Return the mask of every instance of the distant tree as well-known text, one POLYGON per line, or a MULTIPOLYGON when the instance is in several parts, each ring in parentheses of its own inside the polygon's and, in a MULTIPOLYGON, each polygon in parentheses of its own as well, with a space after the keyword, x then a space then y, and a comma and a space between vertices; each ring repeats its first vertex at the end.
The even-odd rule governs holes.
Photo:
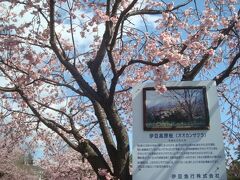
POLYGON ((188 89, 172 89, 168 91, 164 94, 166 94, 165 96, 169 98, 170 101, 176 102, 176 107, 178 111, 178 113, 180 113, 185 116, 184 120, 185 119, 187 118, 188 120, 193 121, 195 116, 203 116, 205 120, 206 119, 206 115, 204 107, 207 104, 204 104, 204 91, 203 93, 202 89, 190 89, 186 88, 188 89))
POLYGON ((2 141, 1 139, 0 144, 0 178, 4 180, 5 179, 13 180, 17 179, 32 180, 37 180, 38 178, 31 169, 25 167, 24 160, 24 152, 17 146, 14 147, 14 149, 12 145, 10 150, 8 146, 6 143, 6 141, 2 141))
POLYGON ((46 179, 62 180, 73 179, 88 180, 93 179, 97 179, 96 173, 92 170, 91 165, 78 153, 65 145, 60 141, 56 138, 54 142, 48 145, 52 148, 49 148, 48 152, 44 153, 44 155, 39 162, 37 162, 38 166, 42 168, 43 174, 46 179))
POLYGON ((33 155, 30 153, 28 153, 25 158, 26 158, 26 164, 31 165, 33 165, 33 155))

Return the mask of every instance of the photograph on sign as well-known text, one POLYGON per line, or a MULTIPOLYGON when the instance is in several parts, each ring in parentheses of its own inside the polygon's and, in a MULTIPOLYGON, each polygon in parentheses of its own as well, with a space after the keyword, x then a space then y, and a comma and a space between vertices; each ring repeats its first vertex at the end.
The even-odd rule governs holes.
POLYGON ((153 88, 143 88, 143 102, 144 124, 143 126, 145 131, 166 130, 183 130, 187 129, 194 130, 205 129, 209 129, 209 113, 207 103, 206 95, 206 91, 205 87, 169 87, 167 91, 163 93, 159 93, 153 88))

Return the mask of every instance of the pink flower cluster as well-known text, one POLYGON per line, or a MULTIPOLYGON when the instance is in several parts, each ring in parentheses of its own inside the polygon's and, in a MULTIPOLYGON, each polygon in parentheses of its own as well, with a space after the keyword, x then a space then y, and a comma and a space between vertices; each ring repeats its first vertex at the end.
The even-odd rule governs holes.
POLYGON ((166 65, 164 65, 155 69, 155 88, 158 92, 163 93, 167 90, 166 86, 162 83, 165 81, 169 80, 168 71, 167 71, 169 67, 166 65))
POLYGON ((98 169, 98 171, 99 175, 105 177, 106 179, 107 180, 112 180, 113 178, 113 176, 106 170, 108 169, 98 169))

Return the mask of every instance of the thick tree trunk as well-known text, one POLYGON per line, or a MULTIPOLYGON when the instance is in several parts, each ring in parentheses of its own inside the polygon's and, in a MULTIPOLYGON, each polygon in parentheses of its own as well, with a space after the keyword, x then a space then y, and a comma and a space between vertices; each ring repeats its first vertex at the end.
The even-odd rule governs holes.
POLYGON ((119 177, 118 175, 119 180, 131 180, 132 178, 131 174, 130 176, 129 167, 129 157, 126 163, 123 164, 125 164, 124 167, 120 168, 122 167, 118 168, 122 170, 119 175, 119 177))
POLYGON ((79 151, 82 155, 85 159, 86 158, 99 178, 101 180, 105 180, 105 177, 101 176, 100 177, 99 171, 100 169, 104 169, 108 171, 108 172, 112 174, 111 170, 109 166, 105 160, 103 156, 99 150, 91 141, 87 140, 85 140, 85 141, 79 144, 79 151))
POLYGON ((104 106, 104 110, 106 114, 110 124, 116 136, 117 144, 117 156, 114 158, 117 159, 113 162, 112 162, 114 170, 114 176, 121 180, 126 180, 130 179, 129 164, 130 155, 129 142, 127 131, 117 111, 115 106, 113 104, 110 106, 104 106))

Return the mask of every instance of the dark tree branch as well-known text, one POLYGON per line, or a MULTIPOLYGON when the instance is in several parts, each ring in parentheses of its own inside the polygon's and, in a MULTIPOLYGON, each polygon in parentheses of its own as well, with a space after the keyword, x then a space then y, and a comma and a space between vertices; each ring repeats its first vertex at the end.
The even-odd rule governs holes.
POLYGON ((16 92, 18 90, 16 88, 2 87, 0 87, 0 91, 5 92, 16 92))
MULTIPOLYGON (((71 38, 73 46, 73 52, 74 50, 73 55, 74 53, 73 58, 74 59, 73 66, 77 65, 76 64, 76 48, 74 34, 73 25, 73 21, 72 16, 69 12, 70 22, 70 26, 71 34, 71 38)), ((68 1, 67 2, 68 6, 70 10, 70 11, 71 12, 72 9, 71 8, 68 1)))
MULTIPOLYGON (((115 27, 115 30, 113 36, 112 41, 110 45, 110 52, 112 51, 114 46, 116 42, 117 37, 120 26, 125 18, 136 15, 153 14, 160 14, 163 12, 168 12, 173 11, 180 8, 181 7, 185 6, 191 2, 193 0, 190 0, 185 3, 182 4, 175 7, 171 10, 163 10, 165 11, 159 10, 141 10, 135 11, 128 13, 130 11, 137 1, 133 1, 129 6, 128 8, 127 8, 121 13, 117 23, 115 27)), ((113 71, 114 76, 112 79, 111 87, 110 88, 110 97, 109 95, 110 102, 112 102, 115 91, 116 86, 119 78, 126 68, 131 65, 134 64, 138 63, 141 64, 153 66, 159 66, 164 64, 168 62, 168 60, 164 60, 158 63, 156 63, 140 60, 133 60, 129 61, 129 63, 121 68, 117 73, 114 70, 115 64, 114 66, 114 61, 110 59, 110 63, 113 71)), ((186 49, 186 46, 184 46, 182 52, 186 49)))
POLYGON ((113 140, 112 134, 109 127, 107 122, 107 118, 105 113, 103 109, 100 105, 100 104, 95 101, 93 101, 94 111, 95 109, 95 115, 97 116, 101 131, 102 131, 103 138, 109 155, 111 162, 112 162, 114 171, 116 171, 117 158, 116 159, 117 153, 117 149, 115 144, 113 140))
POLYGON ((110 173, 111 172, 110 168, 103 157, 101 153, 95 145, 89 140, 85 139, 81 136, 80 136, 78 132, 74 131, 72 131, 68 132, 64 127, 52 120, 46 120, 48 119, 42 117, 39 113, 30 102, 23 92, 23 91, 18 88, 17 87, 17 91, 28 106, 38 119, 45 125, 60 136, 67 144, 75 150, 81 153, 89 162, 92 166, 94 170, 98 175, 100 177, 102 177, 98 174, 98 170, 101 168, 107 169, 110 173), (70 141, 59 129, 60 129, 68 133, 72 132, 74 136, 78 141, 78 145, 70 141))
POLYGON ((96 100, 101 101, 101 99, 91 86, 85 81, 79 72, 76 67, 74 67, 70 62, 69 64, 68 60, 59 50, 56 44, 56 40, 55 27, 54 23, 55 23, 54 15, 55 7, 54 9, 55 3, 55 1, 54 0, 50 0, 49 5, 50 3, 50 27, 49 25, 50 33, 50 41, 51 47, 54 52, 58 58, 59 60, 72 75, 76 81, 79 86, 83 91, 89 98, 98 99, 96 100))
POLYGON ((99 49, 95 58, 92 60, 88 62, 88 66, 91 72, 91 74, 97 87, 97 92, 101 98, 101 100, 102 102, 109 98, 109 94, 107 85, 106 80, 102 72, 101 67, 102 62, 105 56, 107 47, 106 44, 108 44, 109 40, 111 36, 111 22, 106 22, 106 28, 105 32, 103 36, 103 40, 102 41, 99 49))
POLYGON ((210 56, 209 54, 205 54, 205 56, 204 54, 200 62, 196 65, 194 67, 191 71, 186 71, 184 75, 183 76, 182 80, 185 81, 192 81, 195 77, 200 71, 203 67, 205 63, 209 60, 210 56))
MULTIPOLYGON (((199 63, 194 66, 190 71, 185 73, 182 78, 183 81, 192 81, 204 66, 205 63, 210 59, 210 55, 207 53, 206 55, 205 53, 199 63)), ((221 31, 220 30, 220 34, 227 35, 231 32, 234 27, 237 22, 238 21, 231 21, 230 25, 226 28, 221 31)), ((225 39, 223 38, 219 38, 216 46, 213 46, 208 49, 211 49, 216 50, 222 42, 225 39)), ((237 18, 240 19, 240 16, 237 18)))
MULTIPOLYGON (((49 21, 47 17, 48 16, 44 14, 42 10, 44 10, 38 6, 36 6, 33 4, 30 5, 35 8, 43 17, 48 23, 49 21)), ((25 2, 19 1, 16 1, 16 3, 25 5, 29 5, 25 2)))
MULTIPOLYGON (((101 102, 102 100, 99 96, 92 88, 83 78, 75 67, 70 63, 68 61, 64 55, 59 50, 56 44, 55 26, 54 24, 55 20, 54 18, 55 4, 55 0, 51 0, 49 1, 50 9, 50 27, 49 25, 50 31, 50 43, 53 50, 57 56, 59 60, 73 76, 77 82, 79 86, 87 96, 91 99, 95 99, 101 102)), ((96 173, 100 179, 104 179, 100 176, 98 169, 106 169, 110 172, 112 171, 106 162, 98 148, 91 142, 88 140, 81 140, 83 141, 79 141, 79 145, 78 145, 77 149, 82 155, 86 157, 96 173)), ((97 56, 102 56, 103 59, 105 53, 102 53, 101 48, 100 49, 97 56)), ((77 138, 79 134, 74 133, 75 138, 77 138)), ((105 46, 103 42, 102 44, 102 48, 105 46)), ((68 141, 66 138, 66 142, 68 141)), ((60 135, 62 138, 61 134, 60 135)))
POLYGON ((68 119, 72 119, 72 117, 65 112, 58 109, 54 108, 47 104, 45 104, 36 100, 34 102, 42 106, 43 107, 44 107, 51 110, 59 113, 65 115, 68 119))
POLYGON ((111 17, 116 16, 117 11, 119 6, 121 2, 121 0, 115 0, 115 2, 112 8, 111 17))
POLYGON ((26 42, 31 45, 39 47, 51 49, 51 45, 50 47, 49 45, 39 41, 36 41, 36 39, 28 37, 20 36, 16 34, 0 34, 3 37, 7 36, 9 38, 17 38, 11 41, 18 42, 19 44, 23 43, 27 43, 26 42))
POLYGON ((215 80, 217 85, 221 84, 224 80, 225 79, 228 77, 229 77, 230 74, 233 70, 235 65, 240 57, 240 50, 235 56, 227 68, 215 77, 213 80, 215 80))
POLYGON ((60 128, 61 130, 65 131, 65 128, 63 127, 59 124, 51 120, 51 121, 48 120, 42 117, 39 113, 30 102, 23 92, 23 91, 16 87, 17 89, 17 91, 22 98, 23 100, 28 106, 34 114, 39 120, 40 121, 45 125, 56 133, 71 147, 76 150, 77 150, 77 146, 70 141, 68 139, 64 134, 59 131, 60 128))
POLYGON ((110 17, 110 13, 111 5, 111 0, 107 0, 106 14, 106 15, 110 17))
POLYGON ((122 22, 126 16, 126 15, 134 6, 137 2, 139 0, 133 0, 127 8, 121 13, 115 26, 113 35, 112 40, 111 40, 109 49, 112 51, 114 46, 115 46, 116 40, 117 40, 117 36, 119 31, 120 26, 122 23, 122 22))
POLYGON ((111 126, 116 137, 117 145, 117 160, 115 165, 113 166, 116 167, 117 171, 114 172, 116 177, 120 177, 120 179, 128 179, 129 177, 129 158, 130 152, 129 147, 129 143, 127 131, 125 127, 122 122, 117 110, 115 104, 113 104, 109 106, 109 104, 105 104, 103 108, 107 116, 107 118, 109 121, 110 126, 111 126))
POLYGON ((114 60, 113 55, 112 57, 112 52, 108 50, 107 52, 109 61, 111 66, 111 70, 112 70, 114 77, 117 73, 116 66, 114 60))
POLYGON ((129 17, 137 15, 156 15, 164 13, 162 12, 168 13, 166 12, 171 12, 189 4, 192 0, 190 0, 186 2, 177 6, 176 6, 171 10, 158 10, 146 9, 138 10, 131 12, 127 14, 127 17, 129 17))
POLYGON ((72 86, 68 84, 64 83, 62 83, 55 81, 54 80, 43 77, 41 77, 40 80, 42 80, 47 83, 52 85, 65 87, 68 88, 77 94, 81 96, 83 96, 87 97, 86 94, 85 94, 81 91, 77 89, 76 89, 72 86))
POLYGON ((165 59, 159 62, 154 63, 154 62, 145 61, 141 60, 135 60, 133 59, 129 61, 128 64, 125 65, 121 67, 121 68, 112 79, 110 90, 110 94, 109 98, 110 102, 113 102, 115 90, 116 90, 116 86, 118 82, 120 76, 122 75, 126 68, 132 65, 137 64, 142 64, 151 66, 155 66, 157 67, 165 64, 169 62, 169 60, 167 59, 165 59))
POLYGON ((229 97, 228 99, 225 94, 223 93, 225 92, 221 92, 220 91, 221 95, 230 106, 230 110, 232 107, 234 108, 239 111, 240 111, 240 107, 236 106, 230 99, 229 101, 229 97))

